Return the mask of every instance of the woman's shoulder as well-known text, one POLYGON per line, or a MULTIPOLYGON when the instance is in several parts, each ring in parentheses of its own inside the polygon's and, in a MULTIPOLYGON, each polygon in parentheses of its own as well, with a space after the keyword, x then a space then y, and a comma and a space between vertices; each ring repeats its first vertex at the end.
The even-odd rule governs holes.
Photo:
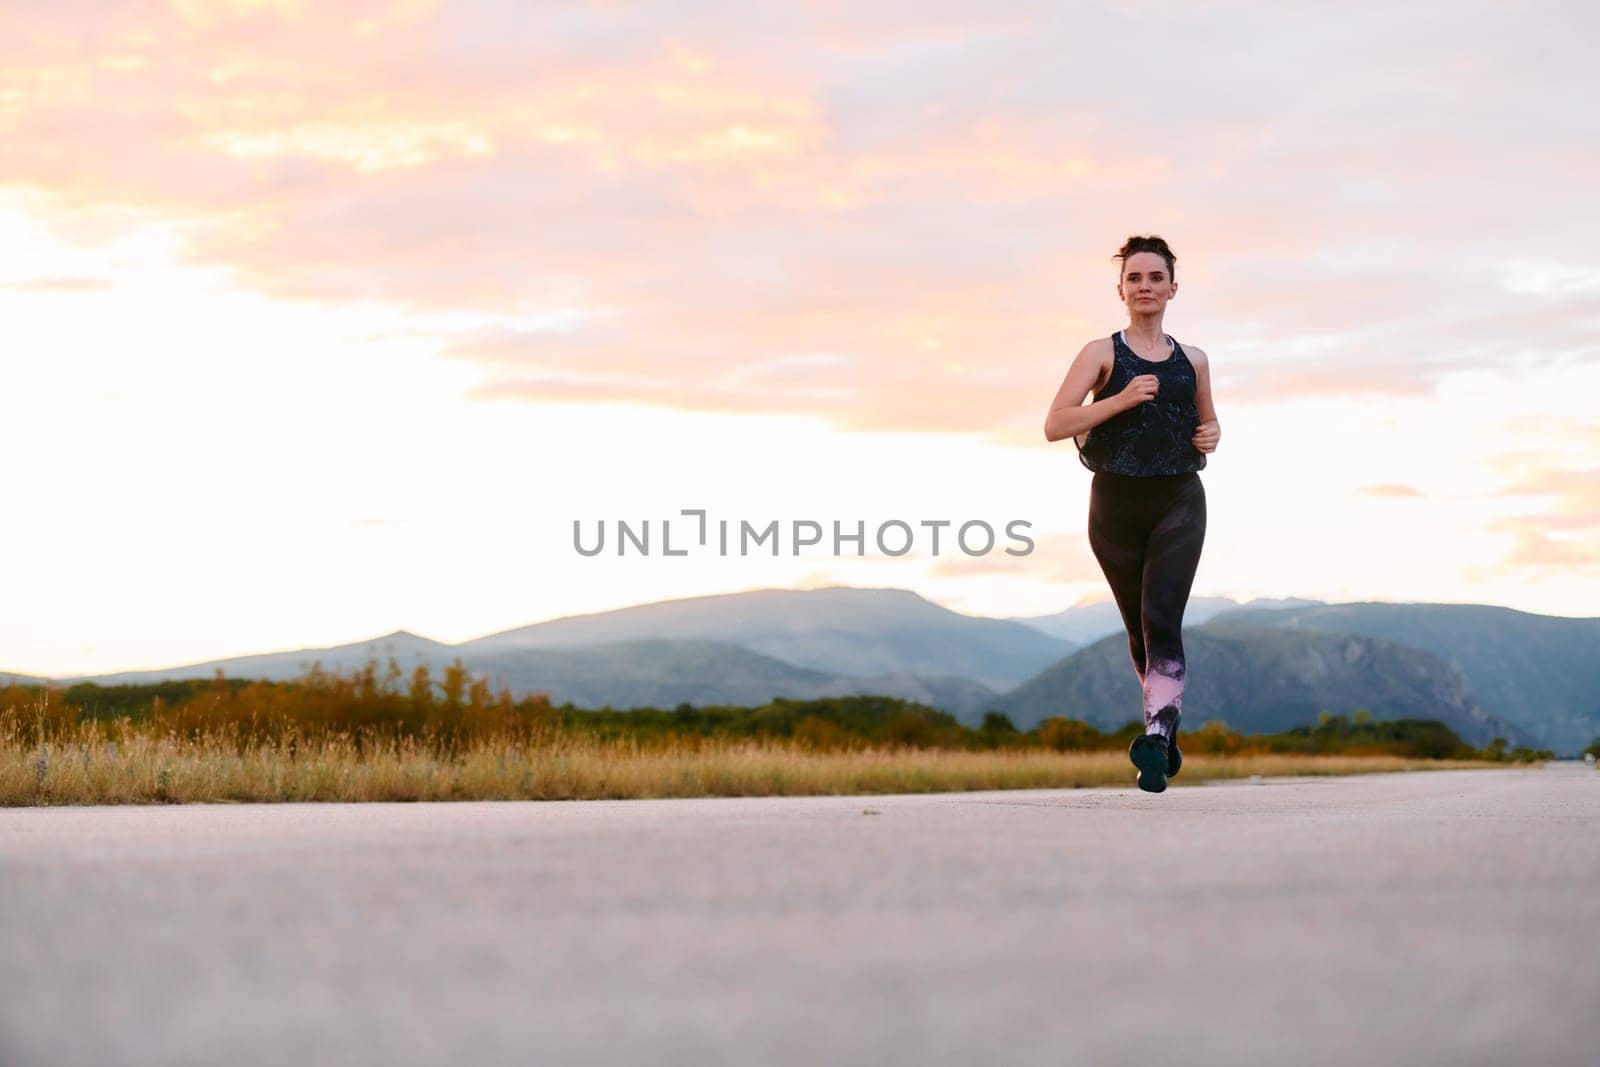
POLYGON ((1090 389, 1091 393, 1097 393, 1108 385, 1113 374, 1115 363, 1115 349, 1113 336, 1107 336, 1089 341, 1081 348, 1079 357, 1094 366, 1096 374, 1094 382, 1090 389))
POLYGON ((1208 367, 1208 357, 1204 350, 1198 346, 1188 342, 1176 342, 1181 346, 1186 356, 1198 367, 1208 367))
POLYGON ((1109 336, 1088 341, 1080 350, 1077 359, 1088 362, 1097 368, 1100 378, 1104 379, 1114 362, 1115 356, 1113 338, 1109 336))

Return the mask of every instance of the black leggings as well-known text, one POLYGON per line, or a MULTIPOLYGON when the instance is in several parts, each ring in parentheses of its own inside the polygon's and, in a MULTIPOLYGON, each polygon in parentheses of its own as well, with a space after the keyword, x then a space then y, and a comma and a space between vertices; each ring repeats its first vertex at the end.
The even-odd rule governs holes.
POLYGON ((1198 472, 1166 476, 1138 477, 1097 472, 1091 482, 1088 528, 1089 543, 1108 581, 1126 627, 1132 661, 1143 690, 1145 733, 1175 737, 1179 723, 1186 672, 1181 630, 1183 616, 1200 558, 1206 526, 1206 498, 1198 472))

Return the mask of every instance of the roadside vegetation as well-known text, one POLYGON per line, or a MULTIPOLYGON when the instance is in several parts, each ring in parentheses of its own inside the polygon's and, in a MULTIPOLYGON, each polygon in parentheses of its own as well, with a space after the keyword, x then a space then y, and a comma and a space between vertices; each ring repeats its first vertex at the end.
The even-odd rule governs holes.
MULTIPOLYGON (((551 705, 546 696, 496 693, 456 662, 437 680, 424 667, 407 674, 392 660, 341 675, 313 668, 297 680, 274 682, 223 678, 130 686, 10 686, 0 690, 0 805, 209 802, 554 799, 913 792, 1132 785, 1126 747, 1143 728, 1137 719, 1110 733, 1068 717, 1052 717, 1023 732, 997 711, 972 728, 943 712, 897 698, 862 696, 768 703, 757 707, 591 710, 551 705)), ((1549 759, 1550 750, 1509 749, 1501 738, 1480 749, 1466 744, 1444 724, 1430 720, 1377 721, 1359 709, 1349 717, 1323 712, 1318 722, 1274 735, 1244 735, 1215 720, 1179 734, 1185 764, 1173 787, 1249 776, 1318 775, 1500 765, 1549 759)))

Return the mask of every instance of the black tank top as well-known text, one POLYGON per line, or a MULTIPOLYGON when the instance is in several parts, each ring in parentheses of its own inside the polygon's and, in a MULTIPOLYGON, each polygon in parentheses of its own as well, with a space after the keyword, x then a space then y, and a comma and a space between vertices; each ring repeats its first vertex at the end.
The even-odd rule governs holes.
POLYGON ((1114 357, 1111 375, 1106 385, 1094 395, 1095 402, 1121 392, 1133 377, 1154 373, 1159 379, 1156 396, 1099 424, 1074 438, 1082 465, 1093 471, 1136 476, 1165 476, 1201 470, 1206 467, 1206 455, 1193 447, 1191 440, 1200 423, 1196 403, 1196 372, 1180 345, 1172 338, 1172 355, 1161 361, 1144 360, 1126 345, 1120 331, 1113 336, 1114 357))

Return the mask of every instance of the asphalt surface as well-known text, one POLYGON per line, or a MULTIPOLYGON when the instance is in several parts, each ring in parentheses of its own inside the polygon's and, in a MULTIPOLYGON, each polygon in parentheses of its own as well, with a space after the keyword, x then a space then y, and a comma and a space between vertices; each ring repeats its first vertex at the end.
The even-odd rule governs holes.
POLYGON ((221 805, 0 810, 0 1064, 670 1064, 1457 1063, 1600 1064, 1600 773, 1576 762, 1538 768, 1411 773, 1174 788, 1155 796, 1131 788, 839 797, 360 805, 221 805))

